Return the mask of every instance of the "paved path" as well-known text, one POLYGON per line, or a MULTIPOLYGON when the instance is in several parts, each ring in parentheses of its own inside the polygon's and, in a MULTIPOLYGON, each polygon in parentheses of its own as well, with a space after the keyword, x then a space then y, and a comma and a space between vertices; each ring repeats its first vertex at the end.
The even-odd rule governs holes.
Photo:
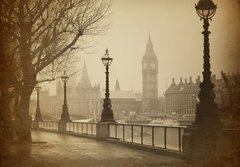
POLYGON ((110 143, 105 142, 101 142, 91 139, 84 138, 61 134, 47 132, 33 131, 32 134, 33 141, 34 143, 30 145, 11 144, 8 148, 7 154, 3 155, 2 160, 2 167, 171 167, 183 167, 183 160, 176 158, 168 157, 155 154, 134 149, 110 143))

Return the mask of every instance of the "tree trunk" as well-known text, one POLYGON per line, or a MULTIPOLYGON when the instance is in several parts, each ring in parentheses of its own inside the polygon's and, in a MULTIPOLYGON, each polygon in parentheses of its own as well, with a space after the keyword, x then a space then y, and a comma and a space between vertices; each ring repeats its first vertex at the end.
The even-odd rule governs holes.
POLYGON ((29 114, 29 107, 30 97, 32 93, 32 91, 36 83, 36 76, 32 62, 31 49, 31 24, 25 17, 26 12, 24 6, 24 4, 26 4, 25 0, 20 0, 19 7, 20 36, 19 43, 19 52, 22 71, 22 84, 20 88, 20 95, 19 110, 17 114, 16 115, 16 125, 15 125, 18 138, 19 141, 24 142, 31 142, 31 123, 32 119, 30 115, 29 114))
MULTIPOLYGON (((3 44, 2 39, 0 39, 0 58, 1 56, 0 65, 0 140, 0 145, 2 144, 1 142, 4 141, 8 141, 12 139, 13 139, 13 132, 11 119, 10 106, 11 97, 9 92, 8 91, 9 86, 9 82, 7 66, 7 62, 6 43, 4 43, 3 44)), ((3 34, 1 30, 1 26, 0 27, 0 33, 3 38, 4 38, 3 34)), ((1 21, 0 20, 0 25, 1 25, 1 21)))
POLYGON ((1 93, 0 100, 1 104, 0 105, 0 118, 1 118, 0 122, 1 140, 4 141, 8 141, 13 139, 13 131, 11 119, 10 106, 10 102, 11 98, 9 92, 8 93, 7 89, 1 89, 1 93))
POLYGON ((20 97, 19 99, 20 94, 20 90, 19 86, 15 86, 15 97, 14 101, 15 99, 14 104, 14 118, 16 118, 16 116, 19 111, 19 103, 20 97))
POLYGON ((18 138, 19 141, 24 142, 31 142, 31 123, 32 119, 30 115, 29 114, 29 106, 30 98, 34 85, 23 85, 20 91, 20 101, 19 106, 20 108, 16 115, 16 131, 18 138))

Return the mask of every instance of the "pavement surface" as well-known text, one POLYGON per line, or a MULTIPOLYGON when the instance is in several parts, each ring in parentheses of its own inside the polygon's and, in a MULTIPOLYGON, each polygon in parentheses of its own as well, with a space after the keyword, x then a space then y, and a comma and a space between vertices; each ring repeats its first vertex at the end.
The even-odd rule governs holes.
POLYGON ((32 131, 33 144, 26 144, 12 143, 5 147, 2 153, 1 158, 1 167, 184 167, 184 160, 177 158, 164 156, 118 145, 102 141, 98 141, 91 139, 83 138, 69 135, 46 132, 38 131, 32 131))

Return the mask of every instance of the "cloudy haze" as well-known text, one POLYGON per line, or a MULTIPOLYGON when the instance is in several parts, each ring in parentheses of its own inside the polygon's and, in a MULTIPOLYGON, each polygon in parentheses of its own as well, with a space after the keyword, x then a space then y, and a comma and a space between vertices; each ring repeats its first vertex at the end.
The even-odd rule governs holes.
MULTIPOLYGON (((113 62, 110 68, 110 88, 113 89, 117 78, 119 79, 121 89, 126 90, 142 91, 142 72, 141 66, 142 56, 144 55, 147 41, 150 34, 154 46, 154 50, 158 58, 159 68, 158 76, 159 88, 159 95, 162 95, 167 86, 171 83, 171 78, 175 77, 178 83, 180 77, 187 78, 192 75, 194 79, 199 75, 201 75, 203 63, 203 46, 202 23, 196 13, 194 6, 197 0, 128 0, 112 0, 111 14, 108 19, 111 21, 111 26, 105 35, 97 38, 98 42, 95 46, 79 53, 86 61, 89 76, 92 84, 99 83, 104 89, 105 75, 105 70, 101 60, 106 48, 109 48, 111 57, 113 57, 113 62)), ((239 6, 237 6, 237 1, 214 0, 218 8, 216 14, 210 22, 210 52, 211 56, 212 72, 216 74, 220 78, 220 71, 229 72, 237 71, 239 64, 239 31, 240 27, 239 10, 239 6)))

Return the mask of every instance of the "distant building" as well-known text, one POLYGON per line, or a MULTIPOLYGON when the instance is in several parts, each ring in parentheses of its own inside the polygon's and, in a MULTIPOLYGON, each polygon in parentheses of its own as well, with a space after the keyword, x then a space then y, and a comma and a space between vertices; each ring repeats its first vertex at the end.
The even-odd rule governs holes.
POLYGON ((195 83, 193 83, 192 78, 193 77, 190 77, 188 82, 186 78, 184 83, 181 77, 180 80, 179 84, 177 84, 175 83, 175 79, 172 80, 172 83, 165 93, 166 103, 166 114, 188 115, 192 115, 195 114, 196 106, 196 105, 198 102, 198 96, 200 80, 200 78, 199 76, 195 83))
MULTIPOLYGON (((73 75, 69 76, 69 79, 66 84, 67 84, 67 98, 71 98, 71 97, 76 95, 77 81, 77 77, 76 75, 73 75)), ((56 81, 56 96, 63 101, 64 88, 64 84, 62 80, 60 79, 62 78, 58 78, 56 81)))
POLYGON ((79 102, 78 100, 79 108, 79 114, 86 117, 91 118, 95 118, 99 116, 100 114, 100 85, 91 86, 90 80, 87 73, 87 68, 85 62, 84 65, 82 72, 82 76, 79 83, 78 82, 77 90, 77 94, 79 97, 79 102))
MULTIPOLYGON (((59 120, 61 115, 63 100, 61 99, 56 96, 49 96, 49 91, 47 90, 41 90, 39 96, 40 109, 42 116, 43 120, 59 120)), ((32 115, 33 116, 34 116, 36 109, 37 104, 36 97, 35 98, 31 100, 30 105, 30 109, 29 109, 32 115)))
MULTIPOLYGON (((122 90, 120 89, 120 85, 118 80, 118 78, 116 82, 115 89, 112 91, 110 91, 110 97, 112 105, 112 109, 114 113, 114 117, 117 119, 126 119, 128 118, 123 118, 123 115, 127 116, 130 112, 140 112, 141 110, 142 105, 141 94, 133 92, 134 91, 122 90)), ((104 98, 105 98, 105 91, 102 91, 101 96, 101 106, 102 106, 104 98)))
POLYGON ((154 52, 153 47, 150 36, 149 37, 146 47, 146 50, 144 55, 142 59, 142 80, 143 88, 142 93, 143 91, 142 98, 142 111, 148 113, 152 113, 158 110, 158 65, 158 61, 157 57, 154 52))
POLYGON ((158 97, 158 112, 154 114, 159 115, 164 115, 166 111, 166 99, 163 95, 162 97, 158 97))
MULTIPOLYGON (((68 77, 70 78, 69 79, 66 84, 67 88, 67 102, 70 116, 73 116, 72 120, 73 119, 78 119, 74 116, 77 115, 78 115, 79 109, 79 98, 77 94, 76 93, 77 81, 77 77, 76 75, 72 75, 68 77)), ((64 94, 63 82, 62 82, 61 78, 60 78, 56 80, 56 92, 57 92, 56 96, 52 96, 52 99, 55 99, 54 106, 53 105, 54 110, 58 109, 58 115, 61 115, 62 111, 63 100, 64 94)))
MULTIPOLYGON (((96 118, 100 116, 100 84, 93 86, 91 84, 87 72, 87 68, 85 62, 82 72, 82 77, 78 83, 75 75, 69 77, 69 81, 67 83, 67 101, 69 112, 71 119, 96 118)), ((40 109, 44 119, 54 119, 59 120, 62 112, 63 98, 64 97, 63 93, 63 83, 60 78, 56 82, 56 96, 50 96, 48 91, 40 91, 40 109)), ((30 107, 30 109, 34 114, 36 106, 36 100, 32 100, 30 107)))
MULTIPOLYGON (((166 114, 171 114, 181 116, 195 115, 196 109, 196 105, 198 102, 198 96, 200 88, 199 89, 200 80, 199 76, 194 84, 192 80, 191 76, 188 82, 185 78, 185 82, 183 82, 181 77, 179 84, 176 84, 174 78, 172 83, 165 93, 166 103, 166 114)), ((221 119, 225 119, 231 117, 231 110, 240 111, 240 73, 230 75, 230 74, 226 75, 227 84, 223 77, 217 80, 214 74, 211 79, 214 85, 215 99, 216 104, 218 105, 219 113, 221 119)))

